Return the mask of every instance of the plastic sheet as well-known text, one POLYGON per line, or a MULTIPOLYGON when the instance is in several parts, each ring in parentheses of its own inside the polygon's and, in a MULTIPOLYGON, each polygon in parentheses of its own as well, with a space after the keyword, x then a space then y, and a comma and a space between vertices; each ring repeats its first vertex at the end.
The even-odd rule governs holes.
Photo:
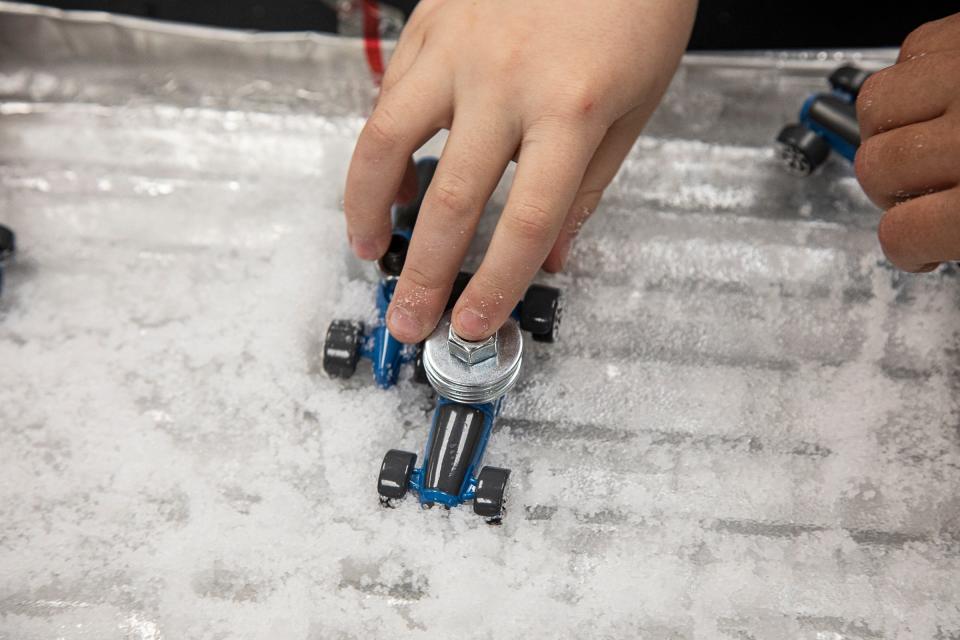
MULTIPOLYGON (((892 61, 892 51, 691 56, 575 249, 568 274, 545 280, 566 289, 565 332, 557 345, 529 344, 523 374, 488 450, 489 461, 513 469, 513 502, 503 527, 488 527, 468 510, 420 511, 411 499, 393 511, 379 508, 373 487, 382 455, 388 448, 422 448, 432 398, 407 380, 389 392, 378 391, 363 368, 346 384, 323 377, 317 360, 323 329, 332 317, 369 317, 373 309, 372 276, 346 254, 340 203, 345 164, 374 92, 359 42, 305 34, 245 34, 0 4, 0 220, 18 230, 21 253, 7 275, 0 320, 0 638, 356 638, 425 636, 559 638, 951 638, 960 635, 960 375, 960 279, 953 268, 920 277, 899 274, 884 261, 873 234, 878 217, 841 159, 805 181, 780 172, 769 142, 840 59, 877 67, 892 61)), ((508 186, 509 174, 493 199, 467 266, 477 264, 508 186)))

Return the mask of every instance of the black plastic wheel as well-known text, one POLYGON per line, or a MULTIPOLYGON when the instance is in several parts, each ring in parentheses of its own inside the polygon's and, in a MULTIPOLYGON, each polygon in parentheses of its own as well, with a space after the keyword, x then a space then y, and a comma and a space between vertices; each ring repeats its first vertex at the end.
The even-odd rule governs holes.
POLYGON ((9 228, 3 225, 0 225, 0 262, 11 256, 15 253, 16 245, 16 240, 14 232, 9 228))
POLYGON ((423 158, 416 163, 416 167, 418 182, 418 192, 416 197, 410 202, 397 208, 394 224, 396 228, 411 230, 413 229, 419 215, 425 193, 431 182, 436 170, 438 162, 437 158, 423 158))
POLYGON ((323 369, 329 376, 339 378, 349 378, 355 372, 360 355, 360 346, 363 330, 362 323, 345 320, 334 320, 328 328, 323 348, 323 369))
POLYGON ((473 275, 472 273, 460 271, 457 276, 452 287, 445 309, 445 311, 451 310, 455 305, 457 301, 464 291, 473 275))
POLYGON ((510 470, 496 467, 483 467, 477 479, 477 483, 473 506, 476 514, 486 518, 492 523, 499 523, 502 518, 506 504, 506 492, 509 478, 510 470))
POLYGON ((383 501, 403 499, 407 492, 411 475, 415 467, 417 454, 398 450, 389 450, 384 457, 378 479, 377 491, 383 501))
POLYGON ((427 384, 429 383, 423 362, 424 341, 417 344, 414 364, 413 381, 418 384, 427 384))
POLYGON ((809 175, 825 161, 829 155, 831 148, 828 142, 818 134, 800 125, 788 125, 781 130, 777 138, 778 143, 781 149, 781 157, 786 167, 790 172, 800 175, 809 175))
POLYGON ((386 252, 378 261, 378 265, 381 272, 386 276, 399 277, 404 265, 409 245, 408 239, 400 234, 393 234, 388 248, 386 252))
POLYGON ((561 299, 561 293, 557 288, 534 284, 529 287, 523 299, 520 310, 520 324, 522 329, 531 333, 535 341, 554 343, 558 336, 562 314, 561 299))
POLYGON ((829 77, 829 82, 832 88, 846 93, 855 99, 870 73, 856 67, 848 65, 844 65, 835 70, 829 77))

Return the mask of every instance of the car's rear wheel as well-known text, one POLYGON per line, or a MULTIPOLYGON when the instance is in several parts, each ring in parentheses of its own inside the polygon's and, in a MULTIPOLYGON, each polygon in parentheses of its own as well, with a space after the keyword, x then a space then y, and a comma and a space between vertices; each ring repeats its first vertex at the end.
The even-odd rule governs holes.
POLYGON ((827 159, 831 149, 830 145, 823 137, 801 125, 788 125, 782 129, 777 138, 781 150, 780 156, 789 172, 799 175, 809 175, 827 159))
POLYGON ((467 286, 473 274, 468 272, 460 271, 457 275, 451 290, 445 309, 445 311, 449 311, 453 309, 457 301, 467 286))
POLYGON ((561 299, 561 294, 559 290, 553 287, 534 284, 529 287, 523 299, 520 311, 520 325, 523 330, 530 332, 535 341, 554 343, 558 336, 562 314, 561 299))
POLYGON ((15 235, 13 231, 4 225, 0 225, 0 261, 12 256, 15 251, 16 246, 15 235))
POLYGON ((389 505, 392 501, 402 499, 407 493, 411 476, 415 467, 417 454, 398 450, 389 450, 384 457, 379 474, 377 489, 382 503, 389 505))
POLYGON ((856 99, 864 83, 871 74, 861 69, 849 65, 845 65, 835 70, 830 76, 829 81, 832 88, 849 94, 852 98, 856 99))
POLYGON ((510 470, 496 467, 484 467, 478 476, 473 505, 475 514, 485 517, 490 524, 499 524, 502 520, 507 502, 506 497, 510 470))
POLYGON ((330 377, 349 378, 355 372, 360 355, 360 345, 363 331, 363 327, 361 323, 345 320, 334 320, 328 328, 323 347, 323 369, 330 377))

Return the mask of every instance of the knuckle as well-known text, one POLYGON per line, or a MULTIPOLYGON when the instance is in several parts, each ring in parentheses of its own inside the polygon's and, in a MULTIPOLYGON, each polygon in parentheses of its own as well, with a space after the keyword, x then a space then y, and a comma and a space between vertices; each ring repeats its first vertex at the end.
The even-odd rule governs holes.
POLYGON ((880 175, 878 159, 883 153, 881 142, 876 138, 870 138, 859 147, 854 160, 854 170, 857 178, 866 193, 875 201, 881 196, 879 185, 880 175))
POLYGON ((899 56, 901 60, 908 60, 926 51, 928 41, 937 28, 935 24, 931 23, 926 23, 921 25, 909 33, 902 43, 899 56))
POLYGON ((491 269, 480 269, 473 277, 462 297, 463 300, 473 305, 478 305, 490 312, 496 317, 504 306, 509 306, 512 310, 511 298, 512 300, 514 286, 511 280, 491 269))
POLYGON ((517 205, 512 214, 508 219, 511 231, 524 240, 539 240, 551 233, 554 226, 554 214, 547 208, 534 202, 526 201, 517 205))
POLYGON ((601 120, 600 114, 603 103, 601 92, 593 83, 583 82, 576 84, 570 85, 558 90, 558 95, 552 102, 552 106, 546 111, 541 114, 533 124, 563 130, 575 130, 587 125, 599 125, 601 120))
POLYGON ((469 192, 467 180, 458 175, 447 172, 436 180, 431 187, 433 191, 432 203, 439 212, 454 217, 461 217, 472 213, 475 204, 469 192))
POLYGON ((882 216, 877 230, 878 240, 883 251, 892 264, 902 269, 906 269, 910 267, 904 232, 905 212, 902 207, 896 206, 890 209, 882 216))
POLYGON ((378 154, 395 148, 402 140, 402 136, 398 121, 386 107, 377 108, 367 122, 364 132, 374 148, 374 153, 378 154))
POLYGON ((867 132, 872 132, 874 129, 871 115, 874 110, 872 108, 878 99, 877 92, 882 80, 885 71, 880 71, 870 75, 864 82, 859 91, 856 102, 857 119, 860 125, 861 135, 867 132))
POLYGON ((429 272, 418 265, 416 261, 407 260, 402 270, 401 279, 408 289, 414 289, 422 291, 432 291, 440 289, 442 285, 435 274, 429 272))

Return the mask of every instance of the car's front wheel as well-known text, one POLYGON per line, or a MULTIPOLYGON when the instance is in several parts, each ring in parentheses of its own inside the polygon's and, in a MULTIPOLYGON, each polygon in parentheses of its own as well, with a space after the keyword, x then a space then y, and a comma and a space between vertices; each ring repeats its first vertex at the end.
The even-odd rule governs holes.
POLYGON ((551 343, 556 341, 559 333, 562 312, 560 291, 553 287, 534 284, 527 289, 520 308, 520 324, 522 329, 529 332, 535 341, 551 343))
POLYGON ((354 374, 360 355, 360 344, 362 339, 363 327, 361 323, 345 320, 334 320, 328 328, 323 347, 323 369, 330 377, 349 378, 354 374))

